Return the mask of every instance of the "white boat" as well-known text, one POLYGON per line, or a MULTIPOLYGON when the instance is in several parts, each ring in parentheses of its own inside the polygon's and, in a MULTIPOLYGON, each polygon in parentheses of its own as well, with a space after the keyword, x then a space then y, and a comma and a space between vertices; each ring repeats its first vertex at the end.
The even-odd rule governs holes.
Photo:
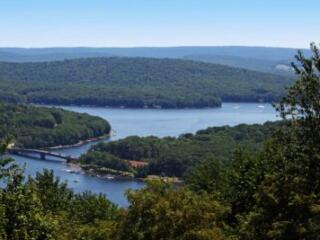
POLYGON ((115 178, 115 177, 111 175, 108 175, 104 178, 111 180, 115 178))
POLYGON ((256 107, 264 109, 266 107, 263 105, 259 105, 256 107))
POLYGON ((74 170, 68 169, 64 169, 65 172, 70 173, 76 173, 76 171, 74 170))

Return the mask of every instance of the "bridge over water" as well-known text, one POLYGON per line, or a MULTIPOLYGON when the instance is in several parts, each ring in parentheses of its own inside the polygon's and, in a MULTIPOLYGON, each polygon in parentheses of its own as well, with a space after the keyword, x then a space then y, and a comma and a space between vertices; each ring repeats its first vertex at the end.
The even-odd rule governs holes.
POLYGON ((65 160, 68 162, 78 161, 78 158, 73 156, 67 155, 60 153, 52 152, 44 150, 34 149, 15 148, 9 148, 8 151, 10 154, 22 156, 27 157, 32 157, 39 156, 40 159, 45 160, 47 159, 47 156, 53 157, 65 160))

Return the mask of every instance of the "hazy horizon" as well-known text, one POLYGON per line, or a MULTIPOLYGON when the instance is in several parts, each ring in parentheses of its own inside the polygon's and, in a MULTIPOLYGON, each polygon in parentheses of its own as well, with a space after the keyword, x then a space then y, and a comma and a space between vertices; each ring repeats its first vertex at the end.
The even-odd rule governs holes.
POLYGON ((37 47, 37 46, 33 47, 23 46, 0 46, 0 49, 15 49, 13 48, 22 49, 55 49, 74 48, 83 48, 94 49, 113 48, 117 48, 121 49, 132 48, 132 49, 137 48, 212 48, 220 48, 218 47, 225 48, 235 48, 239 47, 250 48, 271 48, 278 49, 276 48, 283 49, 303 49, 307 50, 311 42, 306 46, 304 47, 288 47, 261 45, 179 45, 157 46, 143 46, 145 45, 137 46, 80 46, 82 45, 76 46, 41 46, 37 47))

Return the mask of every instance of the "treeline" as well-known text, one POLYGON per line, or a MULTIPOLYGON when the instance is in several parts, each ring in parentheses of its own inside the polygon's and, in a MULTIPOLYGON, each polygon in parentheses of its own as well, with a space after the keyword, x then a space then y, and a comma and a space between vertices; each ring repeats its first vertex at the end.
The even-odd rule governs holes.
POLYGON ((133 136, 123 139, 106 143, 100 143, 95 145, 85 154, 81 156, 80 161, 81 164, 89 165, 95 169, 106 167, 113 168, 117 170, 128 170, 128 166, 124 164, 127 160, 143 161, 149 163, 147 166, 137 169, 136 177, 145 177, 148 175, 157 175, 175 177, 183 177, 186 172, 201 160, 213 157, 218 159, 225 164, 229 164, 235 150, 239 148, 245 148, 249 151, 253 152, 261 148, 265 140, 277 129, 285 123, 279 122, 268 122, 263 125, 256 124, 252 125, 243 124, 233 127, 226 126, 222 127, 214 127, 199 131, 195 134, 184 134, 177 138, 170 137, 160 138, 151 136, 149 137, 143 137, 133 136), (111 164, 118 161, 119 165, 111 164))
POLYGON ((166 59, 131 58, 114 58, 98 58, 80 59, 50 62, 26 63, 0 63, 0 89, 7 89, 0 91, 0 99, 13 102, 25 102, 42 104, 91 105, 119 107, 121 106, 135 108, 149 107, 154 108, 179 108, 190 107, 195 108, 220 106, 222 101, 230 101, 255 102, 259 101, 270 102, 278 101, 284 95, 284 89, 294 81, 288 77, 262 73, 219 65, 184 60, 166 59))
POLYGON ((0 238, 6 240, 70 240, 160 240, 302 240, 310 240, 319 239, 320 219, 320 108, 320 57, 319 50, 312 44, 314 54, 312 59, 307 59, 302 55, 297 56, 303 67, 295 69, 301 77, 277 107, 281 116, 288 121, 286 127, 280 127, 262 147, 253 153, 238 150, 230 164, 226 166, 213 156, 198 163, 186 176, 186 185, 178 188, 159 181, 149 182, 144 189, 128 192, 127 196, 130 204, 127 209, 119 209, 109 202, 104 197, 90 194, 74 194, 63 184, 53 177, 52 173, 45 172, 23 182, 21 171, 11 164, 7 165, 8 160, 1 158, 0 177, 6 184, 0 190, 0 238))
POLYGON ((0 138, 11 137, 17 147, 18 146, 28 148, 40 148, 61 145, 75 144, 82 140, 102 136, 110 132, 110 126, 108 122, 103 119, 85 114, 76 113, 56 108, 48 108, 25 105, 9 104, 0 104, 0 138))
POLYGON ((118 171, 129 172, 127 173, 133 172, 133 169, 132 169, 127 161, 116 156, 108 153, 107 152, 95 151, 91 151, 80 157, 79 163, 80 162, 83 169, 89 169, 87 170, 93 169, 94 171, 103 173, 103 169, 110 169, 118 171))

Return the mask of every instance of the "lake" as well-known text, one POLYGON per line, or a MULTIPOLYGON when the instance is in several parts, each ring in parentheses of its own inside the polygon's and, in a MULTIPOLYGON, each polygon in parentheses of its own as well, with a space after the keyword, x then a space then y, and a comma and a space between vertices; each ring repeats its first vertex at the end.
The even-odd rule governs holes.
MULTIPOLYGON (((184 133, 194 133, 199 130, 207 127, 228 125, 232 126, 243 123, 252 124, 278 120, 277 114, 271 105, 267 104, 251 103, 224 103, 221 108, 195 109, 172 109, 168 110, 160 109, 123 109, 92 107, 67 107, 61 106, 62 108, 77 112, 86 113, 107 119, 110 123, 115 134, 110 140, 117 140, 131 135, 146 136, 152 135, 161 137, 166 136, 178 136, 184 133)), ((105 179, 79 174, 74 174, 67 172, 67 166, 61 162, 37 160, 14 156, 18 163, 22 164, 26 164, 26 174, 33 176, 38 172, 46 168, 54 170, 55 174, 62 180, 68 182, 69 186, 77 192, 90 191, 97 193, 104 193, 113 202, 124 207, 128 205, 123 193, 128 189, 138 189, 144 186, 144 182, 133 181, 105 179)), ((92 143, 83 146, 57 150, 55 150, 69 155, 78 156, 87 151, 92 143)))

